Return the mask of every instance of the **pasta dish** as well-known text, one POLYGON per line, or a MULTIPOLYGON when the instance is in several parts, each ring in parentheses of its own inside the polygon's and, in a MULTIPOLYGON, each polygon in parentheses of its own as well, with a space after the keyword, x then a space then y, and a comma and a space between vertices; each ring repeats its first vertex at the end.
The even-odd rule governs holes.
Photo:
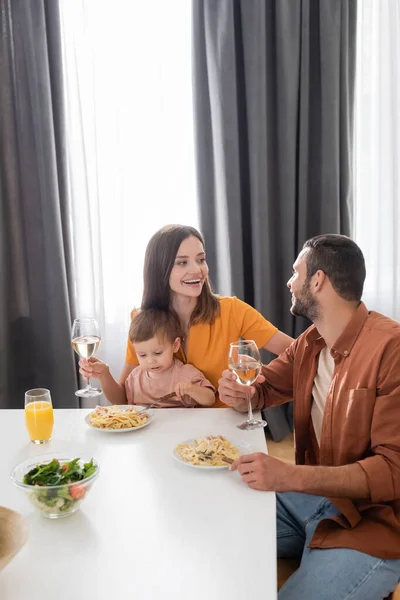
POLYGON ((137 427, 145 424, 148 420, 148 414, 142 414, 133 406, 128 406, 121 409, 121 407, 113 405, 114 406, 96 406, 95 410, 89 415, 90 424, 94 427, 105 429, 124 429, 137 427))
POLYGON ((239 457, 239 451, 231 442, 222 436, 207 436, 193 441, 192 443, 181 443, 176 447, 176 451, 183 460, 197 466, 227 466, 227 464, 232 462, 239 457))

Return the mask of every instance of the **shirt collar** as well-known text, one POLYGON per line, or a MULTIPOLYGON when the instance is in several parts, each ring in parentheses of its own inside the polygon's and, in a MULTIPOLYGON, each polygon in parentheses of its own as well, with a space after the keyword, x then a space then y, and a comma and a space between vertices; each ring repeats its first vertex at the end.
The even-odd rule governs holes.
MULTIPOLYGON (((332 347, 331 352, 333 354, 339 354, 345 357, 349 355, 354 344, 361 330, 364 325, 369 313, 364 303, 361 301, 350 321, 341 335, 332 347)), ((306 334, 306 340, 309 345, 319 342, 322 346, 325 342, 315 326, 312 326, 306 334)))

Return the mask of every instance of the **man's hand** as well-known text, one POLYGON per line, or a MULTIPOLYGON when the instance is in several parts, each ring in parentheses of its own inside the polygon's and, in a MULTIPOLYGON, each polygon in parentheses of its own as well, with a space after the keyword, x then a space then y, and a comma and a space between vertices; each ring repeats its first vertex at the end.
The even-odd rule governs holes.
POLYGON ((296 465, 286 463, 263 453, 252 453, 254 454, 242 455, 230 466, 230 471, 238 470, 244 482, 251 488, 265 491, 284 492, 291 491, 291 479, 296 465))
MULTIPOLYGON (((236 374, 228 370, 224 370, 221 378, 219 381, 219 387, 218 389, 220 400, 227 405, 241 412, 245 412, 247 409, 249 396, 253 397, 256 391, 254 387, 244 385, 239 382, 236 374)), ((260 383, 265 381, 264 377, 260 375, 255 382, 260 383)))

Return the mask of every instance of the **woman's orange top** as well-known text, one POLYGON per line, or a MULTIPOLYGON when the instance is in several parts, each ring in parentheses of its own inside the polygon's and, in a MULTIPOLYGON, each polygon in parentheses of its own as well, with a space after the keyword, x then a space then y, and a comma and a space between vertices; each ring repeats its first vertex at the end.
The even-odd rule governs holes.
MULTIPOLYGON (((279 330, 268 321, 254 308, 235 297, 219 297, 220 307, 220 314, 212 324, 204 323, 195 324, 190 327, 187 343, 186 355, 181 347, 176 356, 185 363, 191 364, 201 371, 210 382, 218 389, 218 381, 221 377, 222 371, 228 368, 228 356, 230 343, 236 341, 240 338, 254 340, 259 349, 263 347, 275 334, 279 330)), ((138 365, 138 360, 133 346, 128 338, 126 357, 126 362, 133 365, 138 365)), ((215 407, 226 407, 217 396, 215 407)), ((134 310, 131 317, 135 314, 134 310)))

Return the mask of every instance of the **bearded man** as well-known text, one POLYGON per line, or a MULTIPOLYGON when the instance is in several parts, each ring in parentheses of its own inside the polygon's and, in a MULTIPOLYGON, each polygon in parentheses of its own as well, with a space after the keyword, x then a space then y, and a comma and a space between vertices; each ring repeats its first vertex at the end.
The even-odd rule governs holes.
MULTIPOLYGON (((314 324, 278 358, 263 368, 261 375, 251 390, 253 408, 259 409, 294 400, 294 420, 296 465, 289 464, 262 453, 241 456, 230 469, 238 470, 244 482, 254 489, 277 492, 277 557, 301 557, 301 565, 280 590, 278 600, 378 600, 386 597, 394 590, 400 577, 400 324, 378 313, 368 311, 361 299, 366 272, 364 258, 360 248, 349 237, 331 234, 317 236, 307 241, 293 266, 293 273, 287 284, 292 296, 291 313, 309 318, 314 324)), ((238 382, 235 374, 225 371, 219 382, 219 396, 224 403, 241 412, 247 409, 248 388, 238 382)))

